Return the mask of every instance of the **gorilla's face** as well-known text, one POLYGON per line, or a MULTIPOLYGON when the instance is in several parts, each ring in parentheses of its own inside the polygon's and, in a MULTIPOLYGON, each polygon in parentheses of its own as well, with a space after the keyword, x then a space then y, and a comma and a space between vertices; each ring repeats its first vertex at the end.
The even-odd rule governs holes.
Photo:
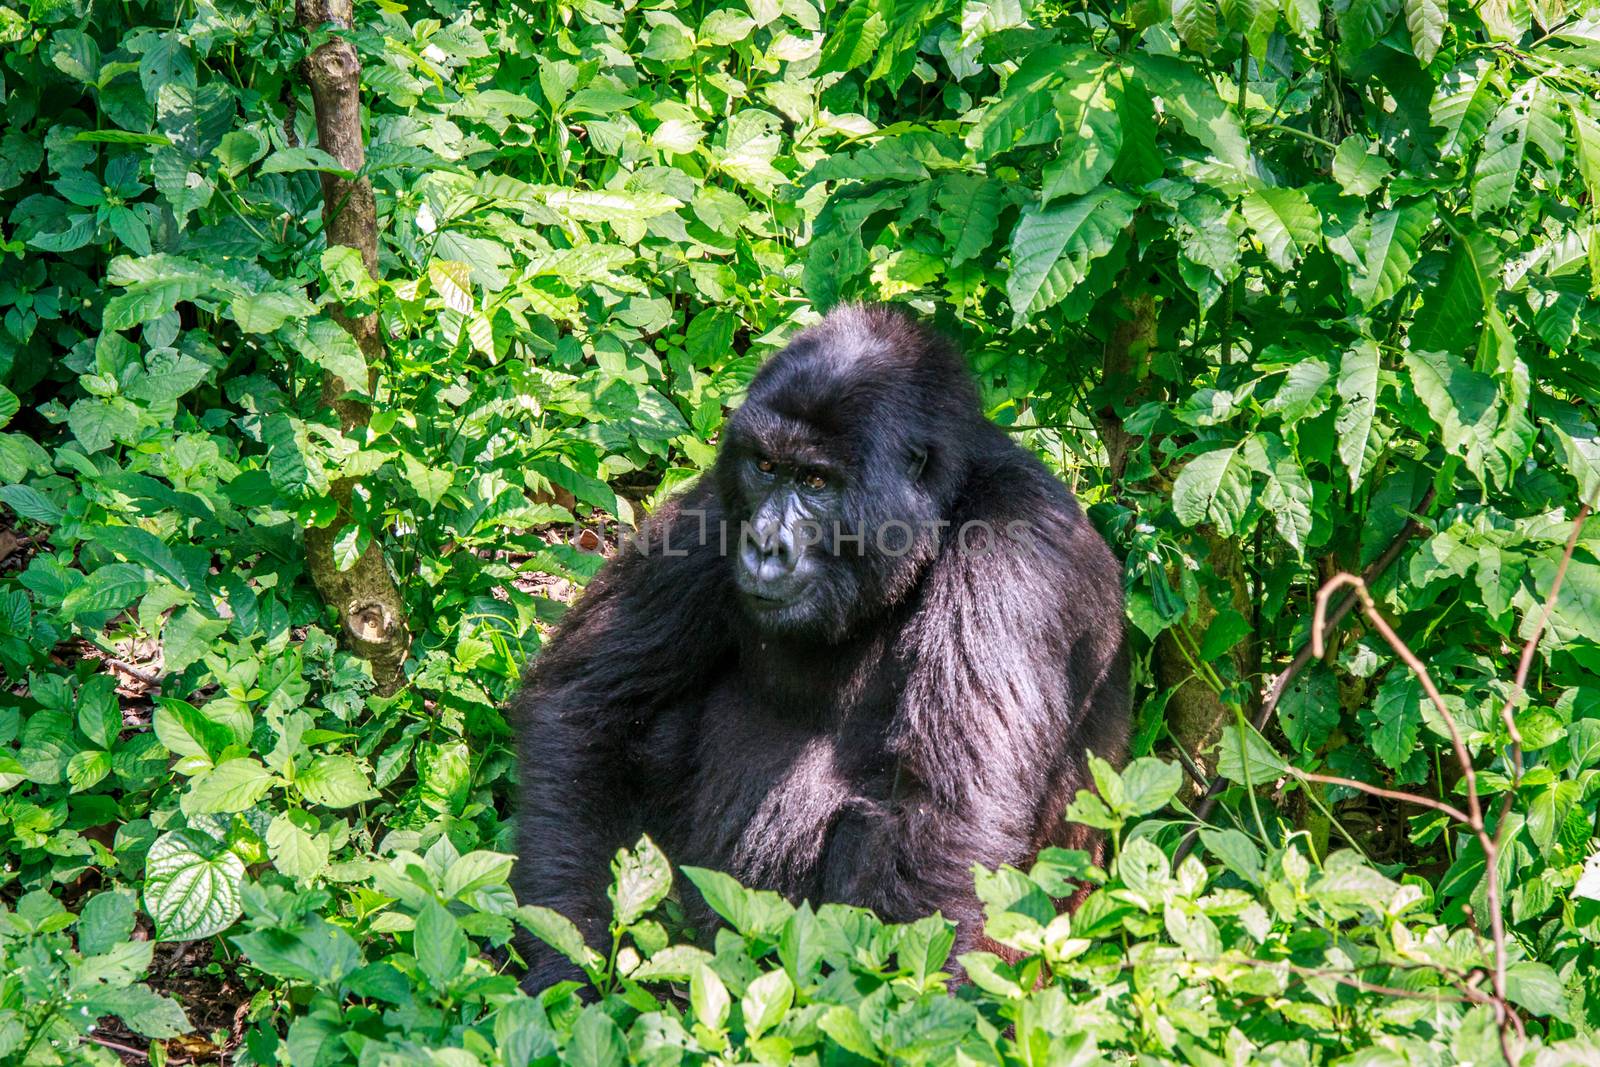
POLYGON ((840 557, 841 542, 850 543, 851 524, 845 508, 847 470, 813 449, 786 449, 745 440, 725 468, 734 481, 730 512, 737 525, 730 532, 729 555, 736 585, 753 620, 764 629, 785 632, 834 629, 830 624, 856 588, 848 567, 840 557))
POLYGON ((938 508, 918 483, 926 455, 914 452, 887 464, 864 463, 843 448, 850 440, 805 434, 758 435, 750 424, 758 420, 734 418, 718 465, 728 519, 727 560, 749 618, 765 632, 836 641, 904 595, 935 551, 939 538, 938 508))
POLYGON ((906 597, 938 550, 965 467, 965 443, 982 419, 970 378, 953 350, 903 316, 879 307, 834 313, 824 324, 802 333, 758 372, 741 407, 728 419, 714 472, 728 522, 725 554, 750 619, 764 631, 838 642, 906 597))

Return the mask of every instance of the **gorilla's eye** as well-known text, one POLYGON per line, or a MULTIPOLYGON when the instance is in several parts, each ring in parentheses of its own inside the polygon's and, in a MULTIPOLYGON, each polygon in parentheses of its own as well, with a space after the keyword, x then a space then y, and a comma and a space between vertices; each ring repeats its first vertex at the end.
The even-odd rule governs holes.
POLYGON ((772 473, 775 469, 775 464, 769 459, 765 457, 757 458, 756 467, 761 473, 772 473))
POLYGON ((807 470, 802 477, 802 483, 808 488, 815 491, 819 491, 825 488, 827 484, 827 478, 822 472, 815 470, 807 470))

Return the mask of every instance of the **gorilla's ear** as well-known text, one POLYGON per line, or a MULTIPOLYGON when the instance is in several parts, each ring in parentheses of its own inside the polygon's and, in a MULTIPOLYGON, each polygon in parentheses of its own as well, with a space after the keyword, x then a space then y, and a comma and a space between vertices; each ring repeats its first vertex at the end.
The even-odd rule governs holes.
POLYGON ((928 454, 926 450, 919 448, 913 448, 911 458, 907 470, 907 479, 914 483, 919 480, 927 464, 928 454))

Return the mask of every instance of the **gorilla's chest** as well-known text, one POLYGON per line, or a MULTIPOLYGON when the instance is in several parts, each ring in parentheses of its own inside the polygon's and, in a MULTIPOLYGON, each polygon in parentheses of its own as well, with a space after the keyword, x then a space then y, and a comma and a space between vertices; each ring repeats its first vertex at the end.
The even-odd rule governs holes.
MULTIPOLYGON (((886 795, 893 770, 883 742, 893 704, 892 682, 881 678, 846 704, 799 709, 786 699, 777 703, 735 680, 713 687, 703 708, 697 733, 696 781, 687 794, 692 800, 686 826, 690 853, 701 863, 721 868, 753 886, 774 889, 794 898, 815 895, 820 862, 836 817, 853 797, 886 795)), ((820 703, 837 697, 835 690, 825 686, 816 691, 820 703)))

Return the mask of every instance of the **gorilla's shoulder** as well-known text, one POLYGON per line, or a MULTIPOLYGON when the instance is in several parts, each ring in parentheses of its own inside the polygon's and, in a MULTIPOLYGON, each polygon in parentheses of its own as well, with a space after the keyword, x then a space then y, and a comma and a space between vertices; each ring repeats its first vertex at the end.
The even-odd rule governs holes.
POLYGON ((1121 567, 1071 491, 1040 460, 994 426, 972 459, 966 481, 953 509, 952 526, 958 531, 965 525, 971 532, 965 542, 957 541, 948 546, 959 554, 966 547, 977 569, 1022 587, 1044 586, 1060 590, 1063 578, 1076 585, 1086 581, 1107 587, 1107 596, 1120 589, 1121 567))

